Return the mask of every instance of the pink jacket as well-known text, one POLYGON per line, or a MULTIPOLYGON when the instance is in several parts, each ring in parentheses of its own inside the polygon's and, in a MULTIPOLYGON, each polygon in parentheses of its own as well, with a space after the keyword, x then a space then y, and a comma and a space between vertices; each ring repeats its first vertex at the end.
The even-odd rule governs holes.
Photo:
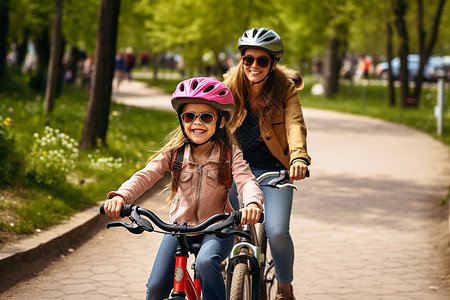
MULTIPOLYGON (((191 153, 191 146, 187 146, 184 155, 183 167, 180 173, 178 191, 171 204, 169 218, 170 222, 185 223, 192 225, 198 224, 214 214, 224 212, 232 212, 233 210, 228 198, 226 187, 217 180, 220 147, 216 144, 207 162, 201 165, 194 162, 191 153)), ((127 204, 132 203, 147 190, 151 188, 157 180, 163 177, 164 172, 169 171, 172 158, 171 151, 160 154, 148 163, 145 168, 135 173, 130 179, 123 183, 117 191, 110 192, 106 198, 110 199, 116 195, 122 196, 127 204)), ((239 148, 234 145, 232 149, 232 175, 245 206, 251 203, 256 203, 263 210, 263 194, 239 148)))

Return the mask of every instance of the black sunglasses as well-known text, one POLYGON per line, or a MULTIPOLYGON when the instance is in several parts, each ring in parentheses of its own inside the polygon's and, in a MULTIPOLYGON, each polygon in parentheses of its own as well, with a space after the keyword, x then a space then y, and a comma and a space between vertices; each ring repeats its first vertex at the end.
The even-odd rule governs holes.
MULTIPOLYGON (((260 67, 265 68, 269 66, 270 60, 268 57, 258 57, 256 60, 257 63, 260 67)), ((255 60, 255 58, 251 56, 244 56, 242 59, 244 64, 249 67, 252 66, 255 60)))
POLYGON ((184 112, 183 114, 182 112, 181 118, 184 123, 192 123, 198 116, 200 120, 200 121, 204 123, 205 124, 210 124, 214 121, 214 117, 215 118, 213 114, 207 112, 203 113, 197 114, 193 112, 184 112))

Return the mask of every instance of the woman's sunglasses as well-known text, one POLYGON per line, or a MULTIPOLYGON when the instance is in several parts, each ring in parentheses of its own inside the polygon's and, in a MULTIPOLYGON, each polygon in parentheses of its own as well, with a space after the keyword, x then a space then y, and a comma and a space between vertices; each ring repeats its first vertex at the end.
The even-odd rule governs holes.
MULTIPOLYGON (((270 60, 268 57, 258 57, 256 60, 257 63, 260 67, 265 68, 269 66, 270 60)), ((252 66, 255 60, 255 58, 251 56, 245 56, 242 58, 244 65, 246 65, 248 67, 252 66)))
POLYGON ((214 121, 214 117, 215 118, 213 114, 207 112, 203 113, 197 114, 193 112, 184 112, 183 114, 182 112, 181 118, 184 123, 192 123, 198 116, 200 120, 200 121, 204 123, 205 124, 210 124, 214 121))

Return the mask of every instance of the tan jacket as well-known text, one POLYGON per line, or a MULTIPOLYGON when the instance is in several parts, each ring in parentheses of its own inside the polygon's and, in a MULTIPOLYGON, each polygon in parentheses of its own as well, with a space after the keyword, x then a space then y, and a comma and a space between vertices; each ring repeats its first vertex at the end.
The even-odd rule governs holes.
MULTIPOLYGON (((184 155, 183 166, 179 178, 178 191, 171 204, 169 218, 169 222, 185 223, 192 225, 198 224, 214 214, 224 212, 232 212, 233 210, 228 198, 226 187, 217 181, 217 176, 220 151, 216 143, 207 162, 201 165, 194 162, 191 153, 191 145, 187 146, 184 155)), ((153 186, 156 181, 163 177, 164 172, 169 171, 172 158, 171 151, 159 155, 148 163, 145 168, 137 172, 116 191, 110 192, 107 197, 109 199, 116 195, 122 196, 127 204, 132 203, 147 190, 153 186)), ((255 203, 263 210, 263 194, 258 185, 255 178, 243 157, 242 151, 236 146, 232 147, 232 175, 245 206, 251 203, 255 203)))
MULTIPOLYGON (((292 161, 297 158, 303 159, 310 163, 311 159, 307 152, 307 143, 306 141, 307 131, 298 94, 298 91, 292 83, 287 99, 282 99, 283 103, 283 110, 273 117, 269 134, 263 137, 265 143, 273 155, 288 169, 292 161)), ((239 127, 245 119, 247 112, 245 111, 240 120, 237 120, 237 127, 239 127)))

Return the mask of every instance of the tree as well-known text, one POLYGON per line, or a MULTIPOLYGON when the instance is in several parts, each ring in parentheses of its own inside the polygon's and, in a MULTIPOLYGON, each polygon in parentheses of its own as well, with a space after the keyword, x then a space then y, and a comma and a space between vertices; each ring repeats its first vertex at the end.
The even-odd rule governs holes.
POLYGON ((415 80, 415 87, 412 95, 409 90, 409 79, 407 63, 408 63, 409 45, 409 39, 408 28, 406 18, 406 12, 408 8, 408 4, 403 0, 395 0, 393 3, 393 10, 395 17, 395 22, 400 42, 399 48, 400 66, 400 73, 399 77, 401 86, 401 107, 418 106, 423 78, 424 67, 430 56, 437 39, 439 26, 445 3, 446 0, 440 0, 432 17, 433 21, 431 28, 430 38, 427 45, 426 40, 426 27, 423 21, 424 17, 423 0, 416 0, 417 8, 416 23, 418 35, 417 43, 417 47, 420 57, 419 71, 415 80))
POLYGON ((9 0, 2 0, 4 1, 0 1, 0 78, 2 78, 4 73, 6 57, 7 53, 7 39, 8 35, 9 17, 9 0))
POLYGON ((395 92, 392 75, 392 65, 391 63, 393 58, 392 47, 392 36, 393 34, 392 29, 392 25, 390 21, 389 20, 386 24, 386 33, 387 39, 386 48, 388 67, 388 94, 389 104, 391 107, 395 107, 396 103, 395 92))
POLYGON ((401 101, 402 108, 408 106, 407 100, 409 97, 409 78, 407 64, 407 57, 409 52, 408 43, 408 33, 405 18, 406 13, 407 9, 407 5, 404 0, 395 0, 393 4, 393 10, 395 17, 395 25, 397 29, 400 44, 399 47, 400 69, 399 72, 399 80, 401 85, 400 89, 401 101))
POLYGON ((95 147, 100 144, 105 143, 111 99, 111 90, 114 71, 114 59, 116 50, 116 46, 118 26, 118 20, 120 9, 120 0, 102 0, 100 4, 99 11, 97 38, 97 45, 94 60, 94 71, 93 82, 91 91, 84 125, 81 140, 79 144, 80 149, 86 149, 95 147))
POLYGON ((53 29, 52 36, 51 48, 50 59, 48 67, 46 87, 45 98, 45 111, 48 115, 53 109, 59 70, 62 46, 61 29, 62 18, 63 10, 63 0, 55 0, 55 8, 53 29))
POLYGON ((353 14, 353 9, 346 0, 335 0, 332 5, 327 6, 328 11, 327 14, 329 17, 329 22, 331 29, 327 35, 326 53, 324 63, 324 94, 328 97, 338 93, 339 72, 343 55, 345 54, 347 46, 349 28, 351 21, 351 17, 353 14))
MULTIPOLYGON (((158 0, 154 1, 146 0, 140 0, 136 5, 137 10, 145 16, 144 27, 147 31, 147 39, 151 45, 151 51, 154 58, 159 54, 167 51, 180 53, 184 56, 186 69, 192 73, 203 73, 202 62, 202 57, 205 53, 212 52, 215 63, 213 67, 219 69, 218 65, 219 61, 218 57, 220 52, 229 51, 237 51, 237 40, 244 31, 253 25, 249 23, 251 12, 255 15, 268 15, 274 1, 250 0, 226 0, 222 1, 208 0, 203 1, 187 0, 158 0)), ((252 22, 256 22, 255 17, 252 22)), ((259 25, 264 24, 260 21, 259 25)))
POLYGON ((424 13, 422 0, 417 0, 417 24, 419 39, 419 44, 420 64, 417 78, 416 79, 415 86, 412 97, 417 100, 414 104, 418 105, 422 85, 424 68, 426 63, 431 55, 432 51, 437 39, 440 21, 445 3, 446 0, 440 0, 437 6, 436 11, 434 15, 430 38, 427 45, 426 42, 426 33, 424 28, 423 17, 424 13))

